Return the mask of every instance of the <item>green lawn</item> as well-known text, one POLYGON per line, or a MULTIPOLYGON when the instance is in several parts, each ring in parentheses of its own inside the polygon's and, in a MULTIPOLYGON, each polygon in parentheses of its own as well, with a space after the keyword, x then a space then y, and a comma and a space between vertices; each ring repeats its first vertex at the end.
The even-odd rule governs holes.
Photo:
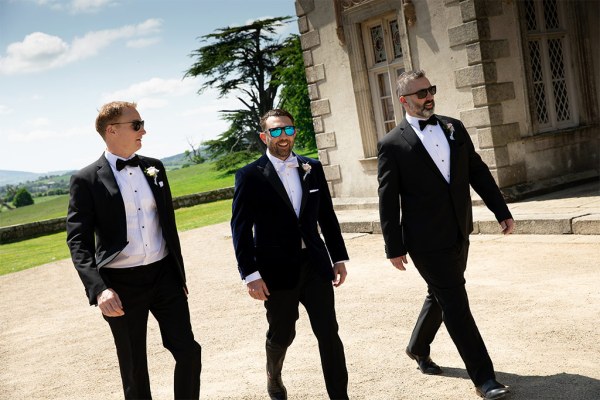
MULTIPOLYGON (((71 257, 66 242, 66 232, 57 233, 14 243, 0 245, 0 275, 11 273, 58 260, 71 257)), ((179 209, 175 211, 178 229, 182 231, 229 221, 231 217, 231 206, 232 200, 223 200, 215 202, 179 209)))
MULTIPOLYGON (((66 242, 66 233, 62 232, 19 242, 0 245, 0 275, 25 269, 61 259, 70 258, 66 242)), ((212 163, 206 163, 176 170, 169 171, 168 175, 173 197, 213 190, 234 185, 234 174, 227 175, 215 170, 212 163)), ((0 226, 5 226, 67 216, 68 195, 34 198, 35 204, 17 209, 0 213, 0 226)), ((231 200, 225 200, 175 210, 179 230, 183 231, 227 221, 231 218, 231 200)), ((298 152, 312 158, 317 158, 317 151, 309 152, 298 152)))
POLYGON ((68 195, 61 195, 57 196, 51 196, 47 198, 34 198, 34 204, 7 211, 0 212, 0 226, 7 226, 26 223, 34 222, 42 220, 61 217, 65 217, 67 212, 69 197, 68 195))
POLYGON ((173 197, 202 192, 233 186, 234 184, 234 174, 227 175, 222 172, 215 169, 212 163, 205 163, 168 172, 168 177, 173 197))
POLYGON ((66 245, 66 232, 62 232, 13 243, 0 245, 0 275, 11 273, 58 260, 70 257, 69 251, 66 245))
MULTIPOLYGON (((215 170, 212 163, 207 163, 196 165, 168 172, 169 181, 171 188, 173 197, 202 192, 233 186, 234 184, 234 174, 227 175, 219 171, 215 170)), ((62 217, 66 217, 69 199, 69 195, 61 195, 57 196, 39 197, 33 199, 35 204, 12 210, 4 211, 0 213, 0 226, 7 226, 34 222, 42 220, 62 217)))

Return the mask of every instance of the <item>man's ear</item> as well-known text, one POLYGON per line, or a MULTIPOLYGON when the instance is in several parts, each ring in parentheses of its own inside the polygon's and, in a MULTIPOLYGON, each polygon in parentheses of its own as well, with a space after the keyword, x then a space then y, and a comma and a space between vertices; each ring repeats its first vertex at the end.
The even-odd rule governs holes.
POLYGON ((267 144, 266 137, 266 133, 264 132, 259 132, 260 139, 264 142, 263 143, 267 144))
POLYGON ((408 103, 407 102, 405 97, 404 96, 400 96, 399 99, 400 102, 404 104, 408 103))

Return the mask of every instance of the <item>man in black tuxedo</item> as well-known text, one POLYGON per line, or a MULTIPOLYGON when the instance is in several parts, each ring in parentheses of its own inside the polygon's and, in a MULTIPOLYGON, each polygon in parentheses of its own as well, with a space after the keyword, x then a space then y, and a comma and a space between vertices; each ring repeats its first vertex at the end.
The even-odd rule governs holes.
POLYGON ((478 395, 487 399, 503 398, 508 392, 508 388, 496 381, 493 365, 470 310, 465 285, 464 273, 466 268, 470 234, 473 230, 470 185, 478 193, 499 222, 504 234, 512 233, 515 225, 507 206, 488 168, 477 153, 465 128, 459 120, 434 114, 436 87, 431 85, 422 70, 402 73, 397 80, 397 93, 406 113, 405 119, 396 127, 380 140, 378 147, 379 204, 381 224, 387 255, 394 267, 404 271, 408 253, 428 287, 428 293, 406 350, 407 356, 417 361, 420 370, 426 374, 438 374, 443 372, 430 358, 430 345, 443 321, 461 356, 478 395))
POLYGON ((74 265, 84 285, 90 304, 99 307, 112 332, 116 346, 125 399, 151 399, 146 350, 147 315, 151 312, 159 323, 163 344, 172 354, 176 361, 174 376, 174 398, 179 399, 198 399, 200 389, 201 347, 194 339, 190 322, 184 266, 176 225, 171 193, 164 167, 160 160, 136 155, 142 144, 142 137, 146 132, 135 103, 111 102, 102 106, 96 120, 96 129, 106 143, 106 150, 98 160, 74 174, 71 179, 70 198, 67 220, 67 240, 74 265))
POLYGON ((261 119, 261 138, 267 146, 267 153, 236 173, 231 225, 235 252, 241 277, 246 284, 251 297, 264 302, 269 326, 266 337, 267 375, 267 388, 270 399, 287 399, 287 391, 280 378, 286 351, 295 337, 295 323, 299 316, 298 311, 299 302, 304 305, 318 343, 327 391, 331 399, 347 399, 348 377, 343 346, 339 337, 335 311, 333 287, 342 285, 347 275, 345 264, 348 258, 322 166, 318 161, 292 153, 296 132, 293 118, 287 111, 277 109, 267 112, 261 119), (319 227, 325 241, 319 236, 319 227))

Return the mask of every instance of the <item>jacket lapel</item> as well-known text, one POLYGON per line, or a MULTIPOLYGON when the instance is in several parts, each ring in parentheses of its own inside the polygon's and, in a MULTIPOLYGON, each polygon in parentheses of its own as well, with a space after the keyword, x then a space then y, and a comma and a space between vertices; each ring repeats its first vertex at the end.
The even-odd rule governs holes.
POLYGON ((110 164, 103 154, 99 159, 97 163, 98 168, 97 173, 99 181, 105 186, 111 197, 111 203, 107 204, 108 207, 116 207, 115 212, 116 214, 115 221, 121 221, 122 229, 126 231, 126 224, 124 200, 123 199, 115 177, 113 174, 110 164))
POLYGON ((433 170, 435 174, 439 176, 442 180, 446 181, 444 177, 438 168, 412 127, 405 118, 401 123, 400 126, 402 130, 401 135, 411 147, 424 161, 427 166, 433 170))
POLYGON ((282 199, 289 207, 291 211, 295 213, 293 206, 281 181, 279 177, 275 168, 266 155, 264 155, 258 160, 259 162, 258 169, 265 177, 282 199))
POLYGON ((299 215, 301 215, 305 207, 310 189, 309 186, 309 178, 306 173, 302 167, 303 163, 309 164, 309 160, 297 155, 299 166, 298 171, 300 179, 302 190, 301 206, 300 207, 299 215))
POLYGON ((117 196, 121 197, 121 194, 109 163, 105 156, 103 154, 97 162, 98 169, 97 172, 99 179, 104 185, 107 189, 111 196, 117 196))

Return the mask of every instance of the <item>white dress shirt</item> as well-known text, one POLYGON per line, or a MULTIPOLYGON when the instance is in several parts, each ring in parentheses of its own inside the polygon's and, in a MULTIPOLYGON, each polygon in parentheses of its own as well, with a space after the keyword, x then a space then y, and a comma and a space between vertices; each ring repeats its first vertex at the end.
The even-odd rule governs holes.
POLYGON ((113 260, 104 267, 109 268, 125 268, 149 264, 163 259, 168 253, 160 224, 156 203, 152 191, 141 167, 126 166, 119 172, 116 168, 116 160, 120 158, 106 150, 104 154, 109 163, 123 199, 126 217, 127 238, 128 244, 113 260))
POLYGON ((418 121, 421 120, 426 120, 411 116, 407 114, 405 118, 412 127, 436 165, 448 183, 450 183, 450 147, 445 135, 439 123, 436 125, 428 125, 422 130, 420 129, 418 121))

